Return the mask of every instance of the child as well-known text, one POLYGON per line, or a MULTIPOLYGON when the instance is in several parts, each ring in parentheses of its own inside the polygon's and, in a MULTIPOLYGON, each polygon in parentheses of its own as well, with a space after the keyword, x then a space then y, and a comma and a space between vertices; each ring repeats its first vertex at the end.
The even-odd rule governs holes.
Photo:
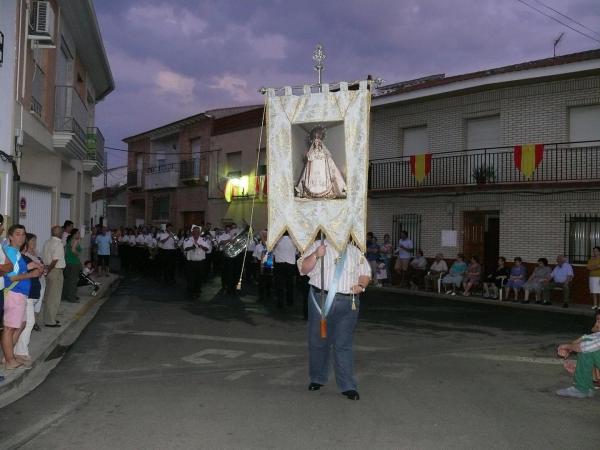
POLYGON ((377 268, 375 276, 376 280, 376 286, 379 287, 386 283, 387 279, 388 279, 387 266, 386 262, 379 260, 377 264, 377 268))
POLYGON ((85 260, 84 266, 82 271, 84 275, 89 276, 94 272, 94 267, 93 269, 92 261, 88 260, 86 262, 85 260))

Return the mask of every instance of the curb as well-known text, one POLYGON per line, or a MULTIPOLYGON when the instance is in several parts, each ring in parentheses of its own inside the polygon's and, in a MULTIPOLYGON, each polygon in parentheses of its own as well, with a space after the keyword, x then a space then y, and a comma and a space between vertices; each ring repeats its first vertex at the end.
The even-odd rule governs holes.
MULTIPOLYGON (((17 392, 18 389, 27 383, 30 378, 36 378, 32 375, 38 375, 36 369, 45 363, 49 355, 62 345, 67 347, 74 343, 84 329, 95 316, 101 307, 110 296, 118 287, 122 280, 122 276, 117 276, 108 286, 95 297, 90 296, 70 318, 68 322, 58 335, 49 341, 41 353, 33 360, 31 369, 27 370, 21 370, 19 374, 14 378, 0 384, 0 409, 22 397, 34 389, 45 380, 51 370, 44 374, 40 379, 36 380, 35 385, 21 392, 17 392)), ((62 358, 61 354, 58 358, 62 358)))
POLYGON ((375 287, 371 286, 368 290, 377 290, 377 291, 411 295, 433 299, 444 299, 450 301, 487 305, 541 312, 548 312, 591 317, 595 316, 595 311, 591 309, 586 305, 570 304, 569 308, 563 308, 560 306, 544 306, 533 303, 526 304, 494 300, 471 296, 467 297, 459 295, 451 296, 435 292, 430 292, 394 287, 375 287))

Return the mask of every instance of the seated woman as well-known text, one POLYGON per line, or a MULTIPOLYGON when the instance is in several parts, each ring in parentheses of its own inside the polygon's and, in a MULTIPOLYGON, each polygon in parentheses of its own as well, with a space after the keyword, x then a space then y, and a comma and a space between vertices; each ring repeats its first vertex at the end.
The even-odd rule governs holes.
POLYGON ((514 302, 518 301, 518 293, 525 283, 527 272, 526 267, 522 264, 522 260, 519 256, 514 259, 514 264, 510 271, 510 275, 507 281, 506 286, 506 299, 508 302, 511 290, 511 288, 514 292, 514 302))
POLYGON ((410 262, 408 271, 411 289, 415 290, 424 286, 424 278, 426 271, 427 265, 427 261, 424 256, 423 251, 419 249, 416 255, 410 262))
POLYGON ((458 254, 457 259, 451 266, 448 274, 442 279, 442 283, 443 283, 446 289, 446 293, 452 295, 456 295, 456 288, 460 287, 462 283, 463 277, 467 270, 467 265, 462 254, 458 254))
POLYGON ((480 283, 481 277, 482 268, 479 262, 479 258, 476 256, 472 256, 465 276, 463 282, 463 296, 470 296, 470 292, 472 288, 480 283))
POLYGON ((548 266, 548 262, 546 258, 540 258, 537 265, 532 274, 523 286, 524 292, 524 298, 523 303, 529 303, 530 292, 534 290, 536 297, 536 303, 542 303, 541 295, 544 285, 550 276, 552 269, 548 266))
POLYGON ((487 298, 497 299, 498 297, 499 290, 503 288, 506 282, 510 275, 510 271, 505 265, 507 260, 503 257, 499 257, 498 261, 498 265, 494 272, 487 275, 486 280, 483 284, 484 293, 482 297, 487 298))

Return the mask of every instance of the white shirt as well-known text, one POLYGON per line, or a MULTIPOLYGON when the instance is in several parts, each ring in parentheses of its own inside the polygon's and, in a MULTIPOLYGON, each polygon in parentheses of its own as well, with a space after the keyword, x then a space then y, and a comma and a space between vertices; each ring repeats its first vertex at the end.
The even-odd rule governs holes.
POLYGON ((154 247, 156 244, 156 242, 152 235, 149 233, 144 235, 143 234, 143 239, 144 245, 145 245, 150 248, 154 247))
POLYGON ((412 252, 408 251, 413 249, 413 244, 411 240, 407 238, 408 239, 403 239, 399 240, 398 257, 401 259, 408 259, 411 257, 411 253, 412 252), (402 246, 409 250, 406 250, 399 247, 402 246))
POLYGON ((62 235, 62 239, 61 239, 64 247, 65 244, 66 246, 67 239, 69 235, 69 233, 65 231, 63 231, 62 235))
POLYGON ((289 236, 282 236, 273 249, 273 255, 275 263, 281 263, 296 264, 296 248, 292 240, 289 236))
POLYGON ((64 251, 64 247, 60 238, 52 236, 50 239, 45 242, 43 247, 42 258, 45 265, 50 265, 53 260, 58 260, 54 268, 63 269, 66 267, 64 251))
POLYGON ((157 236, 158 243, 158 247, 165 250, 175 250, 178 238, 166 231, 161 231, 157 236), (168 239, 164 243, 162 242, 164 239, 168 239))
MULTIPOLYGON (((364 256, 356 246, 349 244, 347 248, 347 254, 343 272, 338 282, 337 293, 352 294, 351 287, 357 285, 360 276, 372 277, 369 263, 364 256)), ((339 255, 338 251, 325 240, 325 244, 327 247, 324 259, 324 267, 325 271, 324 282, 324 289, 327 291, 335 273, 336 259, 339 255)), ((309 284, 319 289, 321 288, 321 260, 318 259, 314 267, 310 272, 306 274, 309 278, 309 284)), ((300 258, 297 264, 300 271, 301 269, 303 260, 314 252, 320 244, 320 240, 314 242, 300 258)))
POLYGON ((262 242, 259 242, 255 247, 252 256, 258 260, 262 262, 262 258, 265 251, 266 253, 266 248, 262 242))
POLYGON ((230 240, 233 236, 226 232, 224 232, 220 234, 216 237, 218 243, 225 241, 230 240))
POLYGON ((206 251, 199 246, 202 246, 208 249, 210 248, 210 244, 207 239, 203 237, 199 237, 197 241, 192 237, 186 238, 183 243, 183 248, 186 253, 186 259, 189 261, 201 261, 205 260, 206 256, 206 251), (187 250, 188 248, 192 248, 191 250, 187 250))
POLYGON ((143 234, 138 234, 135 238, 135 243, 139 245, 145 245, 145 241, 144 236, 143 234))

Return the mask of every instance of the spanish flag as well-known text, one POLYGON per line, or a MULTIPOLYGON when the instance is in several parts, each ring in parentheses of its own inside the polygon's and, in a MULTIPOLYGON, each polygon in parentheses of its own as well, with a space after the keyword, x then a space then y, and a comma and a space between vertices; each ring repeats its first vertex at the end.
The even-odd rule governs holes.
POLYGON ((431 170, 431 156, 430 152, 425 154, 422 154, 410 156, 410 167, 412 175, 413 175, 418 183, 420 183, 427 177, 431 170))
POLYGON ((527 144, 529 145, 515 146, 514 149, 514 159, 516 168, 526 177, 530 178, 533 174, 543 158, 544 144, 527 144))

